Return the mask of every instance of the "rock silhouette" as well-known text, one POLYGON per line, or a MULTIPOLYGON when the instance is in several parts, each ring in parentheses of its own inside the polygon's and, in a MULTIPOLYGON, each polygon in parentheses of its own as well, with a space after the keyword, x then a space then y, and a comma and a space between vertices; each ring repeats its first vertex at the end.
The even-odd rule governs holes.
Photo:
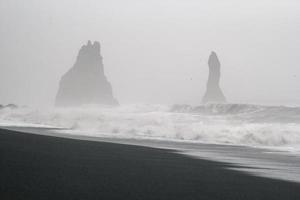
POLYGON ((100 43, 96 41, 92 44, 89 40, 86 45, 83 45, 79 51, 76 62, 72 68, 61 78, 55 104, 57 106, 78 106, 86 104, 111 105, 117 105, 118 103, 113 97, 111 84, 108 81, 104 73, 103 59, 100 53, 100 43))
POLYGON ((221 73, 220 72, 220 63, 216 53, 214 52, 212 52, 210 56, 208 61, 209 69, 209 75, 207 85, 207 89, 202 101, 202 103, 226 103, 226 99, 219 85, 221 73))
POLYGON ((0 104, 0 109, 10 108, 11 109, 16 109, 19 107, 15 104, 10 104, 4 105, 0 104))

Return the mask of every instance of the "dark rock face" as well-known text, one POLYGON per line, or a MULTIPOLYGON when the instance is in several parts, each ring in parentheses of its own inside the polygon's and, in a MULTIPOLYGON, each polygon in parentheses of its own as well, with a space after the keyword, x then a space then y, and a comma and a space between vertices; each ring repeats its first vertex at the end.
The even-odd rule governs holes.
POLYGON ((220 63, 218 58, 215 52, 212 52, 209 58, 208 64, 209 66, 209 75, 207 85, 207 89, 202 101, 202 103, 226 103, 226 99, 219 85, 220 79, 220 63))
POLYGON ((7 108, 12 109, 16 109, 19 107, 17 105, 13 104, 1 105, 0 103, 0 109, 4 109, 7 108))
POLYGON ((114 105, 116 105, 119 103, 113 97, 111 84, 108 81, 104 73, 103 59, 100 53, 100 42, 95 42, 92 44, 89 40, 87 45, 82 46, 78 54, 77 59, 73 67, 65 74, 63 76, 60 82, 58 93, 57 93, 55 105, 58 106, 78 106, 86 104, 114 105))

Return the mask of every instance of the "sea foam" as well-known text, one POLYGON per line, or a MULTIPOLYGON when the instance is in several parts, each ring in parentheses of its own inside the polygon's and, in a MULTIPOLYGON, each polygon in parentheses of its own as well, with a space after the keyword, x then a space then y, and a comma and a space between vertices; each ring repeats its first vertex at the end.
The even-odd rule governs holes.
POLYGON ((117 137, 170 140, 205 143, 216 143, 238 145, 244 145, 258 147, 276 147, 294 149, 300 149, 300 107, 264 106, 240 104, 214 104, 195 107, 187 105, 178 105, 172 106, 140 104, 138 105, 126 105, 115 107, 108 107, 86 106, 78 108, 54 109, 40 109, 20 108, 16 109, 6 108, 0 110, 0 125, 19 126, 32 125, 46 127, 55 127, 68 129, 67 133, 95 136, 117 137))

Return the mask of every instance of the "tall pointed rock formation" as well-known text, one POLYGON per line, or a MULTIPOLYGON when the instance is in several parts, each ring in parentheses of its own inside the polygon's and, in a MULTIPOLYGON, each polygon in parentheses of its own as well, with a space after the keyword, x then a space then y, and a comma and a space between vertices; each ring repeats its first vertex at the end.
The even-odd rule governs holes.
POLYGON ((209 75, 207 85, 207 89, 202 101, 202 103, 226 103, 226 99, 219 85, 221 73, 220 72, 220 63, 216 53, 214 52, 212 52, 210 56, 208 61, 209 69, 209 75))
POLYGON ((63 75, 60 82, 55 104, 57 106, 78 106, 86 104, 114 105, 116 105, 119 103, 113 97, 111 84, 108 81, 104 73, 103 59, 100 53, 100 43, 96 41, 92 44, 89 40, 87 44, 82 46, 78 54, 77 59, 74 65, 67 73, 63 75))

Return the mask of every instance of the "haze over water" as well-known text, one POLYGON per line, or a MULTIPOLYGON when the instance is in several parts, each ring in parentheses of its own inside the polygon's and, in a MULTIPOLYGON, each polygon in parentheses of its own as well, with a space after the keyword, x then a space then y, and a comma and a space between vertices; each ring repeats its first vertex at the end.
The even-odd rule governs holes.
MULTIPOLYGON (((0 54, 0 104, 14 103, 30 107, 8 108, 0 109, 0 126, 47 126, 66 129, 72 134, 88 134, 89 136, 152 139, 204 143, 215 143, 241 145, 256 147, 279 147, 298 152, 300 148, 300 106, 299 63, 300 41, 299 36, 300 4, 297 0, 279 1, 262 0, 248 1, 229 0, 197 1, 170 0, 160 1, 130 0, 125 2, 120 0, 84 1, 74 1, 68 0, 43 2, 36 0, 22 1, 13 0, 0 2, 1 41, 0 54), (73 72, 80 78, 85 66, 103 58, 101 69, 109 81, 99 82, 107 89, 110 99, 115 99, 120 103, 120 107, 100 107, 93 105, 84 105, 73 108, 53 108, 60 79, 73 65, 82 68, 78 71, 73 72), (208 57, 212 51, 217 52, 217 74, 219 74, 219 60, 221 67, 220 87, 224 93, 229 104, 201 105, 208 77, 208 57), (93 57, 83 55, 84 61, 74 65, 80 46, 87 43, 87 48, 97 49, 97 55, 93 57), (101 41, 92 44, 86 40, 101 41)), ((76 83, 78 88, 86 81, 69 81, 69 74, 62 85, 63 91, 69 91, 69 83, 76 83)), ((83 97, 78 89, 77 98, 83 97)), ((94 76, 95 82, 100 81, 94 76)), ((88 92, 93 91, 83 87, 88 92)))
POLYGON ((105 72, 114 89, 114 94, 121 104, 147 103, 172 105, 177 103, 199 105, 205 90, 208 72, 207 60, 211 51, 217 51, 222 67, 221 86, 229 102, 286 105, 299 105, 300 99, 299 71, 300 33, 300 3, 296 0, 251 0, 230 0, 225 2, 220 0, 206 1, 200 0, 156 0, 152 1, 140 0, 123 1, 119 0, 84 1, 72 0, 48 1, 30 0, 26 1, 16 0, 5 0, 0 2, 0 44, 0 90, 1 104, 13 103, 34 106, 52 106, 58 87, 60 77, 73 65, 79 47, 88 40, 97 40, 101 42, 104 60, 105 72))

